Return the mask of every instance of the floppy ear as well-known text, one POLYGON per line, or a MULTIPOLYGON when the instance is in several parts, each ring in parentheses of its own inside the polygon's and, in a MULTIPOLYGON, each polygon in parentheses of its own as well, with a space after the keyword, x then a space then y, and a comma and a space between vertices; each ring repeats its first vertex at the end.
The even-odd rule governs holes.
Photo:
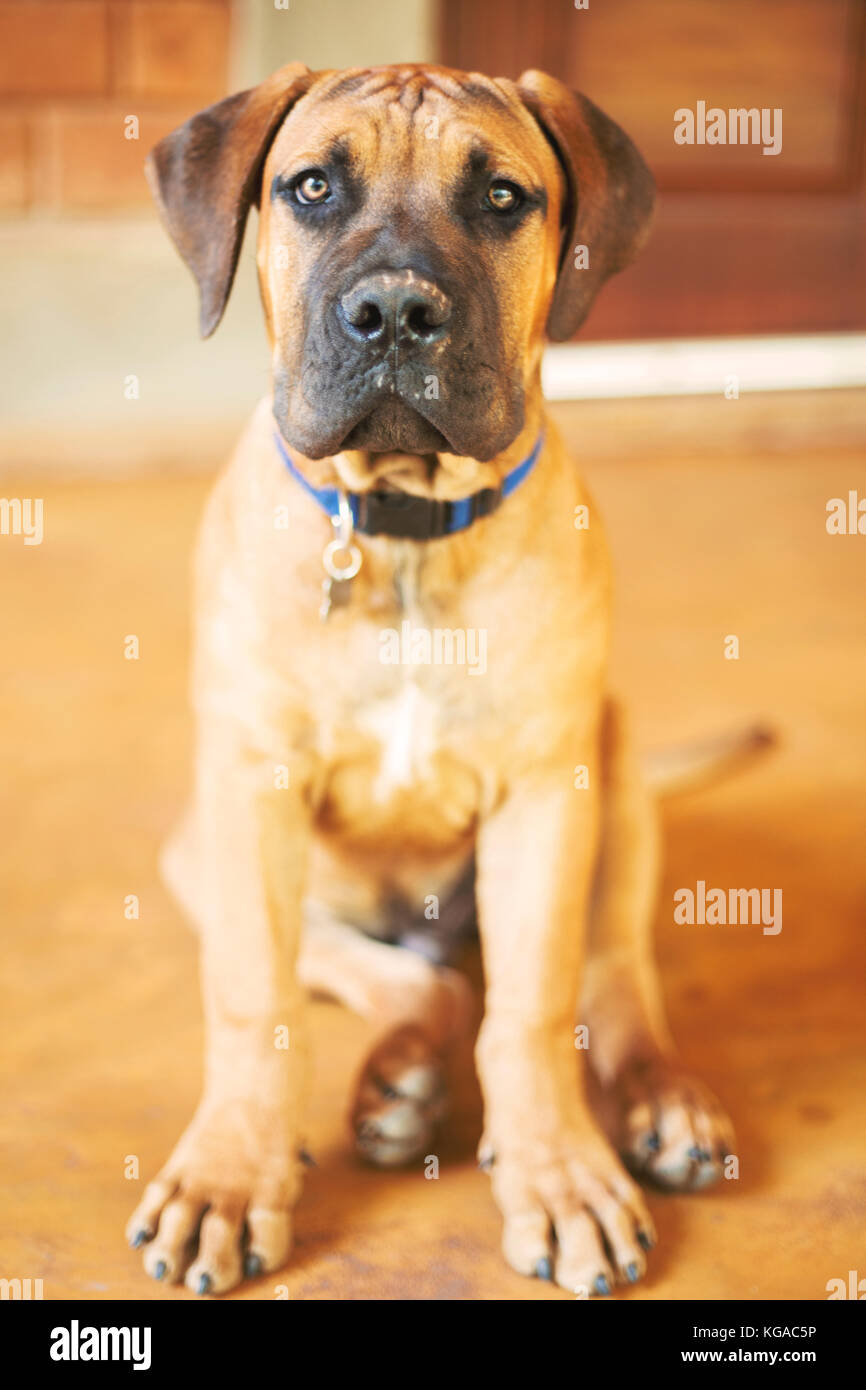
POLYGON ((284 66, 258 86, 222 100, 198 114, 160 141, 146 158, 145 170, 151 190, 174 242, 198 283, 200 298, 200 327, 203 338, 212 334, 221 319, 233 281, 250 205, 258 202, 261 167, 276 130, 292 104, 308 89, 315 77, 304 64, 294 63, 284 66))
POLYGON ((587 98, 539 70, 527 70, 518 81, 518 93, 545 133, 563 168, 567 184, 562 251, 547 327, 549 338, 559 341, 570 338, 585 318, 596 293, 607 278, 630 263, 649 235, 655 196, 654 178, 629 136, 587 98), (582 269, 575 266, 575 247, 588 247, 588 265, 582 269))

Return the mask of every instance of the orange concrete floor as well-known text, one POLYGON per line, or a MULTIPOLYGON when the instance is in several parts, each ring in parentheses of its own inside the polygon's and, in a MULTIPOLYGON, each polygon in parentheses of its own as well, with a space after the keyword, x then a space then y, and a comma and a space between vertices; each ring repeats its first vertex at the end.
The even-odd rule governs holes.
MULTIPOLYGON (((827 499, 866 489, 862 396, 833 393, 760 402, 612 403, 559 410, 609 525, 618 569, 617 685, 629 696, 646 746, 763 717, 778 729, 780 750, 743 775, 665 806, 666 874, 658 914, 658 951, 675 1033, 686 1058, 728 1104, 738 1130, 741 1177, 697 1197, 650 1196, 661 1239, 645 1283, 616 1297, 631 1299, 825 1298, 826 1281, 866 1266, 866 535, 829 537, 824 526, 827 499), (782 888, 783 932, 674 926, 672 893, 703 878, 709 885, 782 888), (726 635, 740 637, 739 661, 723 659, 726 635)), ((191 1299, 146 1279, 121 1234, 142 1183, 123 1176, 129 1155, 138 1155, 142 1180, 154 1173, 188 1118, 199 1087, 201 1032, 194 940, 156 877, 155 852, 184 796, 191 727, 185 707, 188 550, 207 480, 178 473, 115 482, 61 481, 56 474, 3 481, 3 495, 44 497, 45 541, 38 548, 0 537, 2 805, 0 848, 4 994, 0 1276, 43 1278, 45 1299, 191 1299), (140 661, 123 660, 123 639, 138 634, 140 661), (125 919, 126 895, 140 896, 140 920, 125 919)), ((473 1155, 481 1121, 469 1054, 463 1062, 453 1119, 438 1144, 440 1179, 426 1181, 421 1168, 388 1176, 357 1166, 346 1144, 344 1110, 369 1029, 331 1004, 312 1007, 316 1068, 309 1136, 316 1159, 297 1217, 297 1250, 285 1274, 246 1286, 237 1298, 272 1298, 278 1281, 297 1299, 568 1299, 569 1294, 510 1273, 499 1257, 497 1212, 473 1155)))

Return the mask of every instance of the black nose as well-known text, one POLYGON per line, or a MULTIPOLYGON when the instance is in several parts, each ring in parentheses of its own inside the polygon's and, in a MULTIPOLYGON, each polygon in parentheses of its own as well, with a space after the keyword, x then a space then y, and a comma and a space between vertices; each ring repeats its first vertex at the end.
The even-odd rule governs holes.
POLYGON ((409 269, 377 272, 364 277, 340 298, 339 313, 344 329, 352 338, 387 348, 394 343, 407 342, 416 345, 430 344, 447 337, 452 306, 449 297, 433 283, 409 269))

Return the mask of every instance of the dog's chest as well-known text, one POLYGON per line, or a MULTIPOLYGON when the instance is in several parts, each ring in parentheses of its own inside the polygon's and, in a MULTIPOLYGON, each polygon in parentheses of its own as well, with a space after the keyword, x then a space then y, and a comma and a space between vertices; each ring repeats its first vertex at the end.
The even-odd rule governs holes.
POLYGON ((322 816, 327 826, 352 839, 384 838, 393 843, 432 840, 446 846, 471 831, 477 819, 481 794, 477 757, 485 703, 486 635, 467 627, 465 614, 439 612, 435 618, 419 599, 418 561, 410 560, 398 567, 395 586, 402 601, 382 620, 369 609, 360 622, 348 625, 344 672, 352 672, 352 679, 337 681, 328 715, 320 725, 328 776, 322 816))
POLYGON ((470 730, 476 727, 477 700, 467 685, 467 672, 402 663, 392 669, 385 665, 369 688, 347 694, 333 705, 332 717, 321 723, 322 749, 328 773, 321 815, 326 827, 354 840, 432 841, 445 845, 470 832, 479 813, 480 782, 470 730))
POLYGON ((439 706, 415 679, 409 678, 395 691, 370 702, 359 711, 357 717, 360 730, 370 735, 378 746, 379 762, 371 790, 373 800, 381 805, 407 788, 428 783, 435 775, 434 769, 436 754, 441 751, 441 715, 439 706))

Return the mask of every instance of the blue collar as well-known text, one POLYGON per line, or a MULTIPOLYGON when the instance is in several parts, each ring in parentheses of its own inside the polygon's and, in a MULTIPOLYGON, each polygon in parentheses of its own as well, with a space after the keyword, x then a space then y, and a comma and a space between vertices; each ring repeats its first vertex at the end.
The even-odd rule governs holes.
MULTIPOLYGON (((528 477, 540 455, 544 439, 543 430, 529 455, 506 475, 498 487, 484 489, 463 499, 448 501, 419 497, 400 492, 371 491, 364 493, 345 493, 351 512, 355 531, 364 534, 423 540, 438 538, 465 530, 478 518, 491 514, 528 477)), ((297 469, 279 432, 275 432, 274 439, 283 461, 291 474, 329 517, 336 518, 340 512, 340 491, 335 487, 316 488, 297 469)))

